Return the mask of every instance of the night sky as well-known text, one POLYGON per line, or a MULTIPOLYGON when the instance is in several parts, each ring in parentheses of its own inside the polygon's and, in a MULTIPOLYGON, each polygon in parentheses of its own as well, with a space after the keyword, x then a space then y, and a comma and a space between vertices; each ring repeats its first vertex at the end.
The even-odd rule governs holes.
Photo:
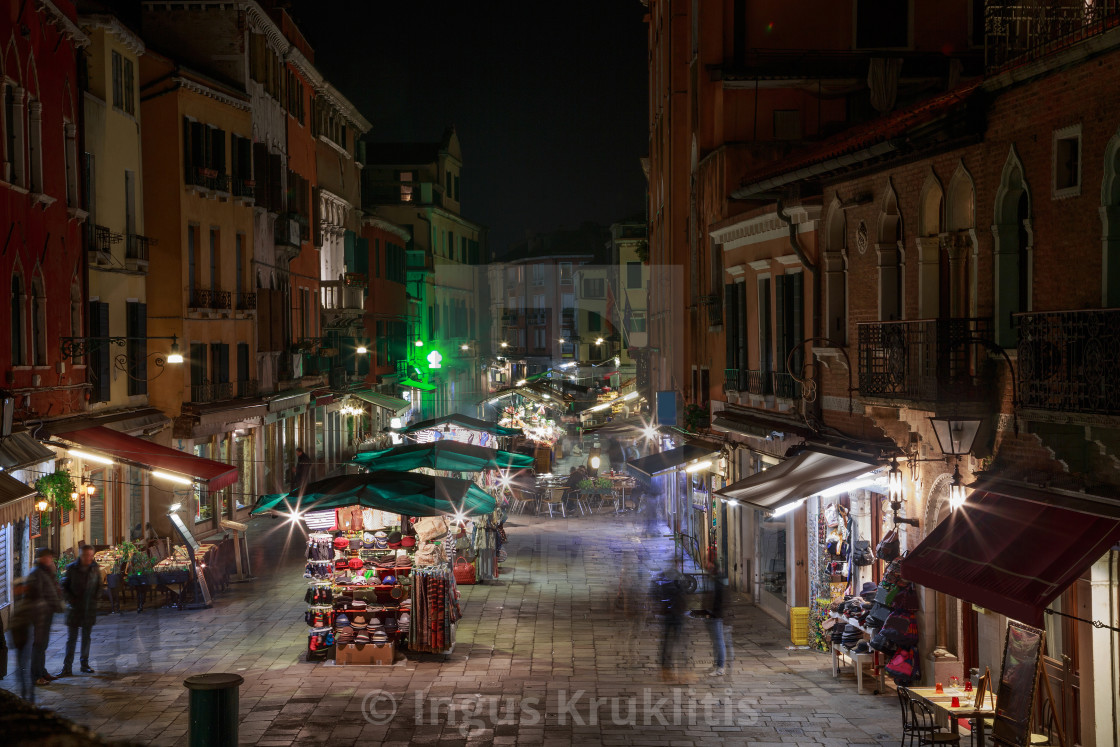
POLYGON ((541 232, 591 221, 610 223, 643 212, 645 184, 638 159, 648 152, 646 30, 640 0, 571 0, 559 3, 492 0, 478 2, 350 0, 292 0, 290 11, 315 50, 317 67, 372 123, 371 137, 386 141, 438 141, 447 125, 456 125, 463 149, 463 214, 489 228, 490 246, 498 254, 529 231, 541 232))

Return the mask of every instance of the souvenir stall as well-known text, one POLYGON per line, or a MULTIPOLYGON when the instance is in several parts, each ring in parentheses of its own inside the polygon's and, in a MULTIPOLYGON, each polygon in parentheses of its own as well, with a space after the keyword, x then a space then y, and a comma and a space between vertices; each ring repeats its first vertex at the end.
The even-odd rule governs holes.
POLYGON ((443 440, 451 440, 491 448, 501 448, 507 445, 512 437, 522 435, 521 429, 502 426, 456 413, 450 415, 414 423, 400 430, 400 434, 412 442, 427 442, 443 440))
POLYGON ((301 495, 285 494, 262 497, 252 513, 278 512, 306 524, 310 531, 304 575, 308 580, 305 621, 309 628, 307 657, 309 661, 333 660, 338 664, 391 664, 396 651, 404 647, 419 652, 449 653, 454 644, 454 623, 460 618, 452 549, 458 528, 467 517, 493 513, 495 500, 469 481, 410 472, 381 470, 373 472, 329 478, 309 484, 301 495))
MULTIPOLYGON (((493 496, 502 496, 518 470, 532 470, 534 459, 530 456, 453 441, 438 441, 427 443, 409 444, 378 452, 369 452, 358 455, 351 461, 367 469, 417 470, 461 476, 465 473, 478 473, 476 484, 493 496)), ((459 583, 473 583, 478 579, 485 581, 497 578, 496 556, 504 539, 504 509, 500 502, 494 513, 474 520, 465 518, 457 525, 454 562, 459 583)))

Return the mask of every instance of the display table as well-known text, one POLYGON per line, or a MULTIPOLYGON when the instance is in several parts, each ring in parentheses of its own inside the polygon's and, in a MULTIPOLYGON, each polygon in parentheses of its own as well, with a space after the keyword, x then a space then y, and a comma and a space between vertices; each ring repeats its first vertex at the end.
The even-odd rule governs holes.
MULTIPOLYGON (((863 695, 863 664, 870 664, 873 670, 872 674, 877 677, 879 684, 879 693, 885 693, 885 668, 879 660, 879 652, 873 650, 868 652, 858 653, 849 648, 837 643, 833 643, 831 649, 833 664, 833 676, 838 677, 843 657, 847 657, 854 668, 857 680, 857 692, 863 695)), ((871 631, 863 626, 856 620, 832 611, 829 616, 836 619, 843 624, 849 624, 870 635, 871 631)))

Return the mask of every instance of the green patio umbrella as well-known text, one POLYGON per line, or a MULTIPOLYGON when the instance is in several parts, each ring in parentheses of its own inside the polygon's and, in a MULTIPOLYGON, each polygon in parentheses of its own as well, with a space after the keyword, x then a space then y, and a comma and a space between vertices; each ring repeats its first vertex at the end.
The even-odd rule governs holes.
POLYGON ((390 449, 357 454, 351 461, 368 469, 411 470, 422 467, 463 472, 477 472, 488 469, 531 469, 535 464, 534 457, 450 440, 441 440, 432 442, 400 445, 390 449))
POLYGON ((332 477, 308 484, 304 490, 261 496, 252 511, 254 515, 273 510, 288 512, 305 512, 357 506, 382 510, 414 516, 431 516, 447 514, 482 515, 495 511, 495 500, 470 480, 431 476, 422 473, 381 470, 373 472, 332 477))
POLYGON ((522 434, 521 429, 504 427, 496 424, 460 414, 455 413, 449 415, 416 423, 402 430, 401 433, 406 434, 424 430, 437 429, 441 426, 448 424, 453 424, 462 428, 487 432, 497 436, 513 436, 522 434))

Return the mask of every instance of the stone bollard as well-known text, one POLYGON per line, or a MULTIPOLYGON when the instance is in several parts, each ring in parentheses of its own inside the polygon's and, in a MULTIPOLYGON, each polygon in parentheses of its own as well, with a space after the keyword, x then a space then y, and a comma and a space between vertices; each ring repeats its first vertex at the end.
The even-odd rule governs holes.
POLYGON ((239 688, 244 681, 242 676, 230 673, 212 673, 191 676, 184 680, 184 686, 190 691, 189 702, 189 747, 234 747, 238 744, 239 688))

